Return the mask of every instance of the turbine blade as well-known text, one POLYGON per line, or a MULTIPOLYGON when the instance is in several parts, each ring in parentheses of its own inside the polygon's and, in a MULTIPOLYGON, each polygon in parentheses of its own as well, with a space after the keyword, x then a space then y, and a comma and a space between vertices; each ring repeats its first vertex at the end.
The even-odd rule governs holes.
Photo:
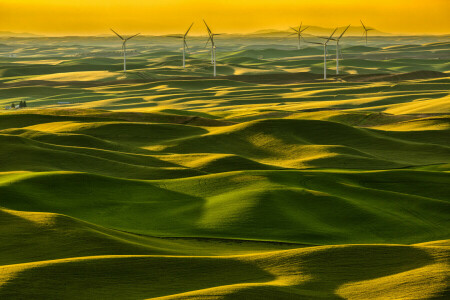
POLYGON ((300 32, 298 30, 292 27, 289 27, 296 32, 300 32))
POLYGON ((364 29, 364 30, 368 31, 367 30, 363 22, 362 21, 361 19, 360 21, 364 29))
POLYGON ((112 29, 110 30, 115 33, 120 39, 124 40, 124 38, 112 29))
POLYGON ((184 44, 188 51, 191 49, 189 48, 188 45, 184 39, 184 44))
POLYGON ((186 32, 184 36, 185 37, 186 37, 194 24, 194 21, 190 26, 188 30, 186 32))
POLYGON ((206 48, 210 40, 212 41, 211 37, 210 35, 205 45, 205 49, 206 48))
POLYGON ((340 40, 348 29, 349 29, 350 25, 347 26, 347 27, 341 34, 337 40, 340 40))
POLYGON ((302 32, 309 28, 311 26, 307 26, 300 31, 302 32))
POLYGON ((299 27, 298 31, 301 32, 302 24, 302 20, 301 23, 299 27))
POLYGON ((132 36, 127 38, 126 41, 127 41, 133 38, 134 37, 138 36, 139 35, 141 34, 139 33, 137 34, 136 34, 132 36))
POLYGON ((332 38, 334 34, 337 30, 339 28, 336 28, 325 43, 326 45, 328 43, 331 38, 332 38))
POLYGON ((210 36, 212 32, 207 24, 205 20, 203 20, 204 23, 206 27, 209 34, 210 36))

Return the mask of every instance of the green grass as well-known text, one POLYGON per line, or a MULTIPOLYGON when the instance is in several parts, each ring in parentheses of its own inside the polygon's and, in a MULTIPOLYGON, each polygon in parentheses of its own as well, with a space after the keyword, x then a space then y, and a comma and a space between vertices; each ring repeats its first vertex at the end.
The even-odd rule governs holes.
MULTIPOLYGON (((14 299, 446 299, 450 297, 448 283, 450 188, 449 61, 445 55, 449 45, 442 37, 371 37, 369 48, 357 37, 345 37, 341 76, 322 81, 323 60, 321 47, 305 47, 297 51, 294 39, 282 37, 249 37, 249 42, 229 35, 218 38, 218 79, 211 79, 210 52, 200 47, 200 38, 192 37, 185 71, 181 67, 180 45, 162 38, 139 37, 130 45, 129 72, 124 75, 116 40, 101 37, 73 38, 54 38, 0 41, 0 52, 4 57, 14 48, 18 58, 0 58, 0 106, 26 100, 30 108, 19 110, 0 110, 0 299, 14 299)), ((328 74, 335 74, 334 50, 330 47, 328 74)))
POLYGON ((449 234, 446 212, 450 209, 446 196, 449 192, 447 185, 450 176, 436 172, 414 171, 392 171, 361 173, 308 172, 290 171, 242 171, 240 172, 162 181, 139 181, 97 176, 80 173, 43 173, 10 179, 5 177, 0 192, 3 207, 15 210, 53 212, 71 216, 110 228, 154 236, 174 236, 228 238, 281 241, 305 244, 386 243, 413 243, 443 239, 449 234), (51 188, 52 194, 46 193, 51 188), (411 183, 414 188, 408 188, 411 183), (422 190, 432 190, 426 193, 422 190))
POLYGON ((8 280, 3 286, 0 295, 7 298, 24 297, 32 297, 36 299, 56 299, 60 298, 75 299, 109 298, 134 299, 161 297, 165 299, 213 299, 212 297, 240 299, 259 298, 263 292, 266 298, 287 299, 298 298, 321 299, 370 299, 375 297, 387 299, 397 299, 405 294, 414 299, 441 298, 447 296, 441 292, 445 286, 445 247, 382 245, 336 246, 315 247, 242 256, 212 257, 133 255, 120 256, 112 255, 53 260, 5 266, 2 271, 2 278, 8 280), (387 266, 381 267, 386 261, 390 262, 387 266), (35 281, 33 285, 26 285, 30 281, 35 281), (433 279, 424 279, 425 274, 433 279), (221 272, 211 272, 212 268, 221 272), (57 283, 65 281, 63 286, 57 283), (421 288, 426 283, 427 289, 421 288))

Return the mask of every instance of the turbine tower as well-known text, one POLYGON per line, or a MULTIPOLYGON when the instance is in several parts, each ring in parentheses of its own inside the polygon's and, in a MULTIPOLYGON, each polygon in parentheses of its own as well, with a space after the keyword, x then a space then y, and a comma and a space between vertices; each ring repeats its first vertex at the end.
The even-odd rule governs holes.
POLYGON ((194 23, 192 23, 186 32, 183 37, 183 68, 185 68, 186 62, 186 49, 188 49, 187 43, 186 42, 186 38, 194 23))
POLYGON ((186 50, 189 49, 189 48, 186 41, 187 36, 191 29, 194 24, 195 23, 192 23, 184 35, 170 35, 167 37, 175 38, 179 38, 183 39, 183 68, 185 68, 186 64, 186 50))
POLYGON ((349 24, 346 28, 337 39, 332 39, 336 41, 336 75, 339 75, 339 63, 340 47, 340 43, 339 45, 340 40, 344 35, 349 28, 350 26, 349 24))
POLYGON ((290 35, 297 35, 298 37, 298 49, 301 49, 301 40, 303 37, 302 35, 303 31, 304 31, 310 27, 308 26, 306 26, 306 27, 302 29, 302 21, 300 25, 298 28, 290 27, 290 28, 295 32, 290 35))
POLYGON ((368 31, 375 30, 372 28, 367 28, 362 21, 361 19, 360 21, 363 27, 364 30, 363 37, 365 34, 366 46, 368 45, 368 31))
POLYGON ((209 36, 205 46, 206 47, 211 40, 211 63, 213 64, 214 72, 214 77, 216 77, 216 47, 214 39, 214 36, 219 35, 221 34, 216 34, 211 31, 205 20, 203 20, 208 32, 208 36, 209 36))
POLYGON ((122 46, 123 53, 124 59, 124 72, 126 72, 126 42, 132 38, 140 34, 140 33, 134 35, 127 38, 124 38, 112 29, 110 30, 113 32, 123 41, 122 46))
POLYGON ((327 38, 326 39, 325 37, 326 41, 322 43, 316 42, 309 42, 307 43, 322 45, 324 48, 324 80, 328 79, 327 78, 327 50, 328 42, 330 41, 337 30, 339 28, 336 28, 331 35, 327 38))

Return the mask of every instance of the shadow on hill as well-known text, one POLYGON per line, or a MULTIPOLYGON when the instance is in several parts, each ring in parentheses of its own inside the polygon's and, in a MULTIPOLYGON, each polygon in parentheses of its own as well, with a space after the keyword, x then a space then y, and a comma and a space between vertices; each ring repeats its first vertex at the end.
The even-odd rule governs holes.
POLYGON ((243 75, 234 75, 226 76, 227 79, 238 81, 251 83, 270 84, 275 84, 303 82, 308 82, 316 80, 323 78, 323 75, 306 72, 300 72, 298 73, 283 73, 275 74, 277 73, 265 74, 243 75))
POLYGON ((106 299, 110 298, 131 299, 144 299, 181 293, 194 290, 200 290, 222 285, 229 285, 243 283, 262 282, 274 280, 274 276, 255 265, 246 261, 232 259, 205 257, 187 257, 109 256, 107 257, 91 257, 45 262, 28 265, 16 270, 6 270, 12 273, 9 279, 0 290, 0 297, 7 299, 19 297, 38 299, 106 299), (65 282, 61 285, 61 281, 65 282))
MULTIPOLYGON (((237 75, 220 75, 215 79, 203 76, 182 77, 176 76, 163 79, 129 79, 106 81, 57 81, 35 80, 24 80, 16 82, 2 83, 7 88, 21 88, 25 87, 29 89, 36 86, 40 89, 51 87, 68 87, 75 88, 80 87, 84 88, 89 87, 122 85, 124 84, 161 83, 165 84, 169 81, 174 85, 181 89, 205 89, 205 79, 208 87, 234 86, 245 83, 268 84, 287 84, 301 82, 310 82, 323 81, 322 68, 317 67, 317 72, 303 72, 259 74, 237 75)), ((380 72, 379 74, 361 74, 353 75, 349 74, 336 76, 331 74, 327 82, 339 79, 348 82, 378 82, 382 81, 395 82, 409 80, 439 78, 444 78, 450 76, 446 73, 435 71, 424 71, 426 70, 403 73, 395 73, 389 74, 380 72)), ((70 89, 66 89, 63 93, 68 93, 70 89)))
MULTIPOLYGON (((126 178, 155 179, 180 177, 202 175, 206 173, 184 167, 147 155, 143 155, 103 149, 56 145, 42 142, 18 136, 0 134, 0 139, 4 147, 0 147, 0 171, 7 171, 13 169, 17 170, 36 171, 42 172, 49 171, 71 171, 88 172, 110 176, 126 178), (14 159, 7 159, 3 153, 21 153, 14 159)), ((61 142, 61 138, 69 140, 61 143, 70 143, 74 136, 63 136, 51 140, 61 142)))
POLYGON ((282 167, 301 167, 301 165, 290 165, 290 163, 304 161, 317 160, 318 164, 312 163, 308 167, 332 167, 357 168, 362 165, 366 168, 404 167, 410 165, 439 163, 448 162, 448 147, 435 144, 415 143, 387 136, 381 131, 353 127, 338 123, 325 121, 286 119, 268 119, 248 122, 226 127, 223 130, 204 135, 191 137, 171 143, 166 143, 163 152, 168 153, 227 153, 232 154, 282 167), (417 153, 434 153, 434 156, 421 156, 417 153), (338 164, 329 165, 329 161, 334 161, 338 164), (341 164, 346 162, 348 166, 341 164), (337 157, 342 159, 336 161, 337 157), (329 160, 332 156, 334 160, 329 160))
POLYGON ((403 246, 362 246, 344 247, 337 247, 324 251, 311 252, 303 256, 299 264, 301 269, 305 274, 309 274, 312 278, 308 281, 295 287, 295 289, 312 291, 322 291, 329 295, 336 295, 336 298, 346 299, 346 297, 340 297, 335 293, 342 285, 356 282, 365 281, 382 277, 393 275, 426 266, 434 262, 433 257, 423 250, 411 247, 403 246))
POLYGON ((55 173, 43 173, 39 175, 23 178, 0 186, 0 197, 4 200, 1 205, 9 209, 24 211, 45 211, 63 214, 100 225, 125 231, 160 236, 164 236, 160 230, 169 234, 171 228, 182 231, 187 236, 191 235, 198 219, 202 216, 205 199, 166 189, 165 186, 143 181, 136 181, 79 173, 57 172, 55 173), (46 195, 44 198, 38 195, 46 195))
MULTIPOLYGON (((411 292, 402 287, 394 291, 385 283, 381 285, 372 286, 370 281, 393 276, 392 281, 396 280, 395 275, 428 266, 436 262, 433 256, 422 249, 408 246, 381 245, 377 246, 371 245, 360 245, 356 246, 318 247, 306 249, 298 254, 294 254, 297 250, 291 250, 279 255, 283 258, 278 258, 277 269, 285 269, 287 274, 291 275, 295 274, 304 278, 301 283, 285 286, 265 286, 263 290, 268 295, 272 295, 271 299, 293 299, 293 297, 312 299, 366 299, 370 295, 381 298, 396 294, 400 297, 411 292), (351 285, 352 289, 342 288, 351 285)), ((229 295, 226 299, 243 299, 247 296, 254 295, 260 287, 250 287, 229 295)), ((263 259, 260 263, 267 263, 263 259)))
POLYGON ((349 75, 342 75, 338 77, 342 79, 349 82, 379 82, 383 81, 394 82, 410 80, 439 78, 449 77, 450 75, 442 72, 434 71, 428 71, 425 70, 421 71, 416 71, 407 73, 393 74, 371 74, 349 75))
POLYGON ((419 294, 423 296, 424 288, 410 289, 416 285, 428 284, 426 292, 436 297, 444 296, 445 292, 436 282, 442 280, 442 273, 433 279, 421 276, 421 268, 430 267, 445 259, 438 253, 439 249, 409 246, 385 245, 344 245, 306 248, 245 256, 221 257, 119 256, 98 256, 84 257, 62 260, 44 261, 17 266, 13 265, 1 267, 3 276, 7 276, 8 280, 0 290, 0 296, 7 298, 29 296, 35 299, 72 299, 113 298, 128 299, 162 297, 166 299, 189 299, 194 298, 213 299, 259 299, 263 293, 265 299, 338 299, 397 296, 402 299, 406 294, 414 298, 419 294), (409 275, 408 281, 401 284, 404 273, 409 275), (64 285, 56 284, 64 280, 64 285), (397 286, 393 291, 391 285, 397 286))
POLYGON ((59 214, 13 211, 0 209, 0 237, 2 244, 0 251, 0 265, 6 265, 31 262, 35 261, 57 259, 84 256, 102 255, 171 254, 177 253, 173 249, 165 248, 156 242, 154 247, 149 246, 143 238, 109 229, 59 214))

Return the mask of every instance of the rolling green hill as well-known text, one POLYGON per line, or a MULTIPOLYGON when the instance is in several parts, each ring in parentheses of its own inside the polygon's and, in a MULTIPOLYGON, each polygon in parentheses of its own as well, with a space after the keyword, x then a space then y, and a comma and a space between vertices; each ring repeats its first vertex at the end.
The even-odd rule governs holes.
POLYGON ((180 44, 165 37, 140 37, 130 45, 128 72, 124 74, 117 41, 106 37, 0 39, 0 107, 26 100, 28 108, 0 110, 0 299, 392 299, 449 299, 450 167, 449 43, 442 37, 371 37, 368 47, 358 36, 344 38, 341 76, 335 76, 334 48, 330 47, 328 64, 329 80, 323 81, 323 50, 319 47, 296 48, 295 39, 259 35, 245 37, 225 35, 217 38, 218 79, 211 78, 210 54, 200 37, 191 37, 186 70, 181 69, 180 44), (12 48, 17 57, 7 57, 12 48))
POLYGON ((415 171, 392 171, 360 173, 350 172, 246 171, 182 179, 151 182, 129 180, 78 173, 55 172, 36 175, 28 173, 4 177, 0 192, 3 199, 2 206, 9 209, 24 211, 44 211, 68 215, 110 228, 154 236, 171 236, 229 238, 291 242, 303 244, 386 243, 413 243, 443 239, 449 234, 447 216, 450 206, 447 200, 449 175, 437 172, 415 171), (420 188, 435 191, 430 193, 423 193, 420 188), (45 194, 51 187, 52 192, 49 196, 45 194), (408 184, 413 184, 414 188, 408 189, 408 184), (393 184, 400 177, 403 181, 393 184), (376 178, 390 178, 381 180, 376 178))

